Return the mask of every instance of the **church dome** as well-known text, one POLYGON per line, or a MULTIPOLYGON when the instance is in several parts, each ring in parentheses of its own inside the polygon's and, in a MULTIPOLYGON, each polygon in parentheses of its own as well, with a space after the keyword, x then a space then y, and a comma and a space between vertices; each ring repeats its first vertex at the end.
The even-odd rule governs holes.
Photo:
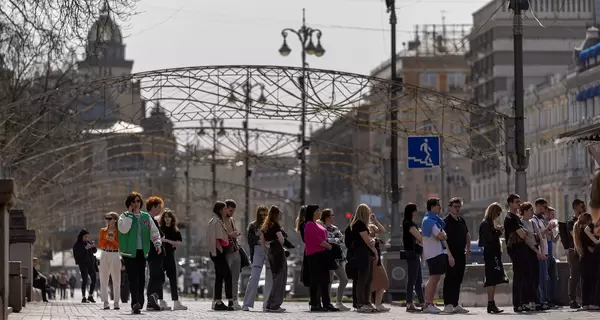
POLYGON ((110 10, 106 1, 100 11, 100 16, 97 21, 93 24, 88 33, 88 43, 91 45, 113 43, 122 44, 122 35, 120 29, 116 23, 111 19, 109 12, 110 10))

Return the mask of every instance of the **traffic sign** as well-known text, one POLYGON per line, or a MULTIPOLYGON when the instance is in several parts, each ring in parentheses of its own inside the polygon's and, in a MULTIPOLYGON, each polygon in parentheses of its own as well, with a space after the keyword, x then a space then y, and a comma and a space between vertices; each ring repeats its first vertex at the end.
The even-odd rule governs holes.
POLYGON ((439 136, 412 136, 408 138, 407 148, 408 154, 408 168, 412 169, 421 168, 431 168, 440 166, 441 144, 439 136))

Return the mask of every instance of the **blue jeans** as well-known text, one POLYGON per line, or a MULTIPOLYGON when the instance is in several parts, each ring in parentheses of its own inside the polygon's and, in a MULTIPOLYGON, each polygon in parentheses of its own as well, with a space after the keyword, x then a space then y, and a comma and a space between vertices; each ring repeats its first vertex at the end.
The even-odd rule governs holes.
POLYGON ((416 292, 418 300, 421 304, 425 302, 423 293, 422 272, 421 261, 420 257, 415 257, 417 258, 407 259, 408 270, 407 273, 406 298, 406 304, 413 303, 413 292, 416 292))
MULTIPOLYGON (((263 268, 268 263, 266 255, 266 249, 259 245, 254 246, 254 253, 252 261, 252 269, 250 278, 245 293, 243 305, 248 307, 253 308, 257 295, 258 286, 263 268)), ((263 294, 264 299, 263 304, 263 308, 265 308, 270 291, 273 279, 270 268, 267 266, 266 270, 264 291, 263 294)))
POLYGON ((539 263, 539 285, 538 289, 539 293, 539 299, 541 303, 548 303, 548 260, 540 260, 539 263))
POLYGON ((548 290, 547 294, 548 302, 555 304, 557 303, 556 297, 556 293, 558 282, 558 275, 556 262, 555 258, 550 255, 548 258, 548 290))

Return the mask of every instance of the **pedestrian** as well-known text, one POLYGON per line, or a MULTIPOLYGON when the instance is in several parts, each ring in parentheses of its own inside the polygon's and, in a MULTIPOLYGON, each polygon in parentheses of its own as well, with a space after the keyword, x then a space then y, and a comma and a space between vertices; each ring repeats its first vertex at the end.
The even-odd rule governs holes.
POLYGON ((577 251, 580 258, 581 281, 582 293, 582 306, 584 310, 596 310, 599 308, 595 303, 595 297, 599 294, 596 291, 596 283, 598 280, 598 258, 594 251, 595 244, 600 242, 593 233, 593 228, 594 224, 592 220, 592 216, 588 213, 582 213, 575 224, 573 231, 574 246, 577 251))
POLYGON ((162 252, 162 244, 159 229, 153 221, 151 216, 146 212, 141 210, 143 203, 142 197, 138 192, 133 192, 126 197, 125 204, 128 210, 120 215, 118 222, 118 234, 119 249, 124 261, 125 266, 128 277, 131 300, 132 313, 136 314, 140 314, 144 304, 144 300, 146 265, 146 259, 150 251, 155 251, 159 256, 162 252))
POLYGON ((190 277, 191 275, 192 286, 193 288, 194 300, 198 300, 198 294, 200 289, 201 291, 201 284, 202 276, 201 271, 197 268, 199 267, 194 267, 193 271, 192 271, 190 277))
POLYGON ((99 247, 102 251, 102 255, 100 259, 100 279, 101 297, 104 304, 104 309, 110 310, 108 293, 109 285, 109 280, 112 280, 113 295, 114 303, 114 309, 119 311, 120 307, 119 301, 121 282, 121 261, 118 247, 118 237, 117 222, 119 217, 116 212, 111 212, 105 215, 106 224, 107 226, 101 229, 99 235, 99 247))
MULTIPOLYGON (((173 310, 188 310, 187 306, 183 305, 179 299, 178 287, 177 268, 175 253, 178 247, 182 246, 183 242, 182 236, 177 225, 177 218, 174 212, 166 208, 160 218, 160 228, 164 236, 163 240, 165 252, 165 255, 163 263, 163 268, 169 280, 171 295, 173 302, 173 310)), ((165 308, 169 306, 161 300, 165 308)))
POLYGON ((579 309, 580 307, 581 296, 580 273, 580 258, 573 242, 573 234, 574 226, 581 214, 586 212, 586 207, 585 202, 579 199, 575 199, 572 203, 573 216, 567 221, 567 228, 566 241, 562 242, 567 244, 564 248, 568 250, 567 254, 567 258, 569 269, 568 291, 570 303, 570 308, 575 309, 579 309))
POLYGON ((557 220, 555 218, 555 209, 549 206, 544 217, 544 222, 550 229, 547 235, 548 259, 548 271, 547 294, 549 307, 553 309, 557 307, 557 299, 558 273, 556 260, 554 257, 554 248, 559 239, 558 224, 557 220))
POLYGON ((69 278, 69 282, 70 296, 72 298, 74 298, 74 294, 76 285, 77 284, 77 280, 74 274, 72 272, 69 278))
POLYGON ((389 283, 389 279, 386 271, 381 261, 381 246, 383 242, 378 236, 386 233, 386 230, 381 223, 377 220, 375 215, 371 211, 370 216, 369 233, 374 242, 374 246, 377 253, 377 257, 373 262, 372 270, 371 292, 373 296, 372 300, 375 307, 375 312, 388 312, 390 309, 382 305, 384 292, 388 289, 389 283))
POLYGON ((232 251, 230 238, 235 238, 240 233, 233 231, 228 233, 223 222, 227 218, 229 214, 226 203, 217 200, 213 208, 213 212, 214 216, 209 221, 206 232, 206 244, 208 248, 210 257, 214 265, 215 273, 212 310, 217 311, 233 311, 232 276, 230 268, 225 257, 227 251, 232 251), (223 282, 225 285, 225 295, 229 302, 229 305, 225 305, 222 301, 223 282))
POLYGON ((235 219, 233 217, 235 213, 236 207, 235 201, 231 199, 227 199, 225 203, 227 207, 227 213, 226 218, 222 221, 229 234, 234 234, 235 231, 236 236, 228 238, 230 243, 231 243, 230 250, 226 252, 225 257, 231 271, 232 279, 232 288, 233 300, 230 305, 236 310, 241 310, 242 308, 238 301, 239 280, 241 271, 241 260, 238 238, 242 233, 237 231, 235 219))
POLYGON ((554 222, 546 223, 545 216, 548 210, 549 204, 545 199, 540 198, 535 201, 535 213, 531 219, 535 232, 536 239, 540 252, 547 258, 538 261, 538 293, 542 311, 550 309, 548 293, 549 267, 548 262, 549 252, 548 239, 551 232, 556 226, 554 222))
POLYGON ((427 207, 427 212, 424 217, 422 224, 423 246, 423 257, 426 261, 429 271, 429 276, 425 290, 425 305, 422 312, 436 314, 442 311, 434 305, 434 299, 441 276, 445 274, 448 266, 454 267, 455 262, 451 254, 448 254, 446 248, 447 248, 446 241, 449 238, 444 230, 445 222, 439 215, 441 211, 441 206, 440 199, 436 198, 429 198, 426 203, 427 207))
POLYGON ((305 220, 304 233, 306 257, 309 261, 310 285, 309 289, 310 293, 310 311, 314 312, 325 311, 338 311, 340 310, 331 304, 329 288, 331 266, 328 262, 334 262, 333 257, 328 251, 333 248, 327 241, 327 230, 317 222, 321 213, 318 205, 307 205, 305 212, 305 220))
MULTIPOLYGON (((165 258, 165 254, 164 243, 163 243, 160 251, 150 250, 147 257, 147 262, 149 270, 149 275, 147 291, 147 296, 148 300, 147 307, 147 311, 153 311, 170 310, 170 308, 163 299, 163 287, 165 280, 165 270, 163 269, 163 265, 165 258)), ((152 196, 146 200, 146 209, 154 225, 158 231, 161 242, 165 236, 160 228, 159 223, 160 216, 164 208, 164 202, 160 197, 152 196)))
POLYGON ((424 303, 424 299, 422 277, 421 256, 423 251, 421 231, 413 220, 418 213, 418 208, 416 204, 408 204, 405 208, 404 212, 403 227, 403 238, 404 250, 401 254, 401 258, 407 261, 406 304, 406 312, 420 312, 424 303), (418 306, 413 303, 413 295, 415 291, 419 302, 418 306))
POLYGON ((444 229, 448 238, 446 241, 448 257, 454 259, 454 266, 448 265, 443 287, 444 305, 444 313, 460 313, 462 314, 470 312, 459 304, 460 291, 463 279, 467 261, 471 253, 471 238, 465 219, 459 214, 463 203, 461 198, 451 198, 448 204, 451 212, 444 219, 444 229))
MULTIPOLYGON (((300 207, 297 217, 295 221, 295 231, 300 234, 302 243, 305 243, 304 234, 305 220, 304 222, 305 216, 305 212, 306 206, 304 205, 300 207)), ((310 287, 310 270, 308 260, 306 257, 306 249, 303 252, 303 257, 302 262, 300 279, 302 284, 306 287, 310 287)))
POLYGON ((33 262, 32 269, 33 276, 32 287, 40 290, 41 292, 42 297, 42 301, 47 303, 48 301, 47 278, 42 274, 38 271, 39 267, 39 260, 37 257, 33 257, 32 262, 33 262))
MULTIPOLYGON (((262 205, 257 208, 255 220, 249 224, 247 231, 247 242, 249 246, 250 258, 252 266, 251 274, 246 288, 242 310, 247 311, 254 306, 258 291, 258 285, 263 268, 267 262, 267 257, 266 246, 261 241, 261 237, 262 233, 261 229, 267 216, 268 210, 267 206, 262 205)), ((265 288, 263 294, 264 299, 263 308, 265 310, 272 283, 273 277, 271 273, 271 268, 267 268, 265 278, 265 288)))
POLYGON ((527 202, 521 204, 519 211, 521 214, 521 222, 526 232, 524 240, 527 247, 525 251, 520 257, 524 264, 525 271, 523 290, 523 301, 526 307, 525 310, 538 311, 542 311, 542 306, 539 294, 539 282, 540 274, 539 261, 547 259, 546 255, 541 252, 540 245, 539 230, 537 226, 533 221, 534 209, 533 204, 527 202))
POLYGON ((335 221, 335 215, 332 209, 325 209, 321 212, 321 216, 320 220, 327 230, 328 236, 327 242, 331 244, 332 246, 337 247, 335 251, 337 256, 335 256, 338 267, 337 269, 330 272, 332 280, 330 286, 333 281, 333 274, 338 278, 338 286, 336 294, 336 307, 342 311, 347 311, 351 310, 342 303, 346 287, 348 283, 348 277, 345 270, 346 264, 346 255, 347 249, 344 242, 344 235, 338 227, 332 223, 335 221))
POLYGON ((61 270, 59 275, 58 282, 60 294, 60 298, 61 300, 65 300, 67 298, 67 294, 68 278, 67 278, 65 270, 61 270))
POLYGON ((268 312, 285 312, 285 308, 281 308, 286 292, 285 289, 287 282, 287 261, 284 248, 285 239, 282 228, 280 224, 280 220, 281 210, 276 206, 271 206, 267 216, 261 228, 261 240, 266 249, 269 263, 271 267, 272 283, 272 287, 267 297, 267 303, 265 309, 268 312))
POLYGON ((95 289, 97 277, 96 273, 97 261, 95 257, 97 250, 94 241, 89 240, 89 233, 86 229, 82 229, 79 233, 76 241, 73 247, 73 255, 75 262, 79 267, 82 279, 81 288, 83 298, 82 299, 82 303, 95 303, 93 296, 95 289), (86 292, 88 281, 90 281, 89 294, 86 299, 86 292))
POLYGON ((486 289, 488 301, 487 312, 493 314, 504 312, 496 306, 495 299, 495 290, 497 285, 509 282, 503 267, 502 258, 502 250, 500 238, 504 230, 503 226, 497 223, 497 221, 501 214, 503 209, 499 203, 495 202, 486 209, 484 217, 479 227, 479 247, 483 248, 484 263, 485 271, 484 286, 486 289))
POLYGON ((353 306, 358 312, 365 313, 374 312, 375 308, 371 303, 370 294, 371 296, 371 285, 373 270, 373 263, 378 257, 374 241, 370 238, 368 228, 371 210, 366 204, 360 204, 357 208, 348 226, 345 230, 345 243, 348 249, 347 256, 348 261, 346 268, 347 273, 353 281, 353 306))

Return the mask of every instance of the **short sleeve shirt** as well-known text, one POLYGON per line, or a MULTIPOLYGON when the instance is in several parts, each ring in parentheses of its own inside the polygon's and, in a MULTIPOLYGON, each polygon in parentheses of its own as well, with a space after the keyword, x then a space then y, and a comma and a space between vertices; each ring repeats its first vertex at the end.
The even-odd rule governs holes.
POLYGON ((505 235, 505 239, 506 243, 510 243, 509 242, 510 237, 514 234, 520 229, 524 227, 521 220, 519 216, 515 214, 509 212, 506 216, 504 222, 505 235))
POLYGON ((264 232, 264 237, 265 241, 273 241, 277 239, 277 233, 282 231, 280 224, 274 223, 264 232))
POLYGON ((463 217, 459 216, 455 218, 449 214, 444 220, 446 224, 444 229, 446 233, 448 238, 446 242, 449 249, 453 256, 458 257, 464 254, 467 247, 466 238, 469 231, 466 222, 463 217))

